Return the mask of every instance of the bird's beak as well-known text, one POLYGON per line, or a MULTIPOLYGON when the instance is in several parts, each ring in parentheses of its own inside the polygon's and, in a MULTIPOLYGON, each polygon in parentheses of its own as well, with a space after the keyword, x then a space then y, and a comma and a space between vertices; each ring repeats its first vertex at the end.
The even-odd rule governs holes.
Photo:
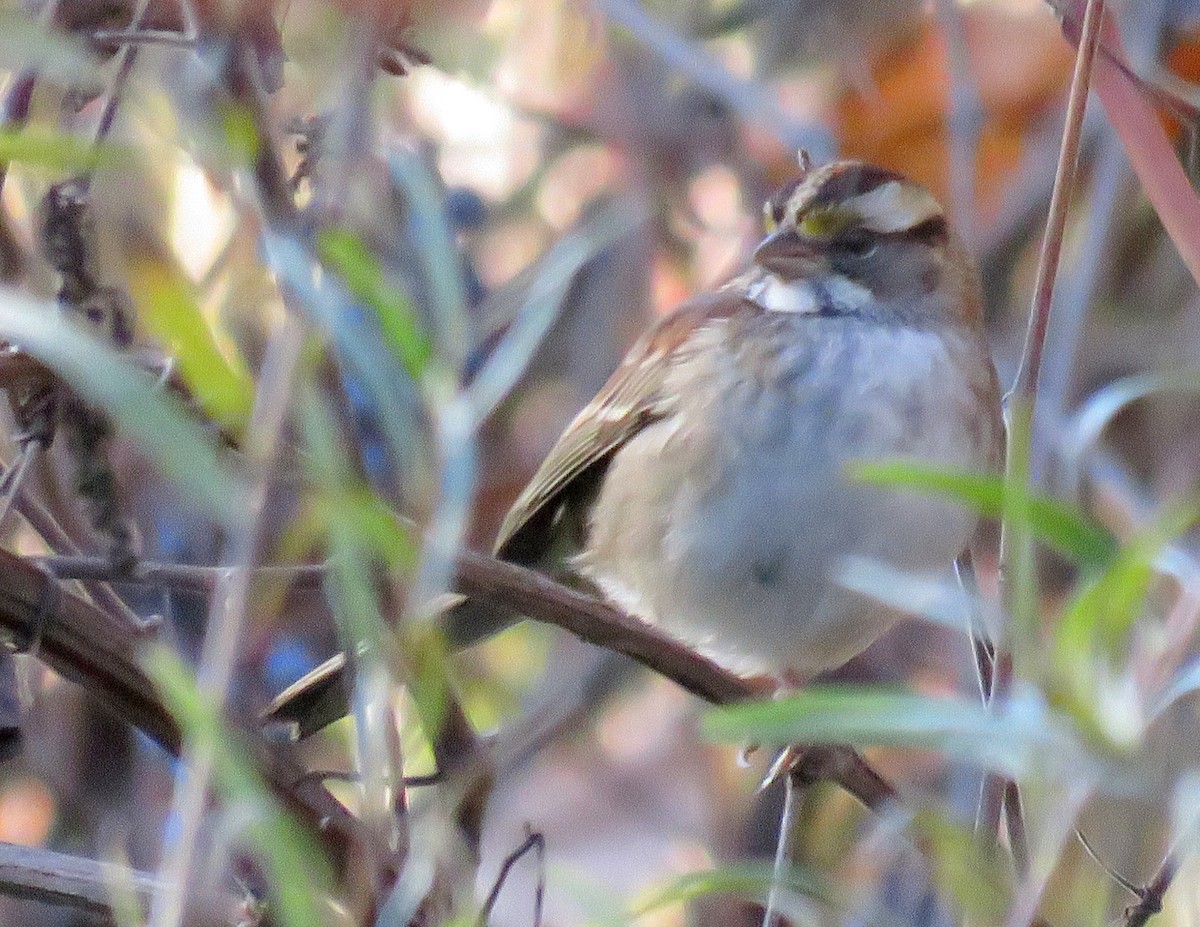
POLYGON ((810 240, 798 234, 792 228, 780 228, 766 237, 756 248, 753 255, 754 262, 768 271, 789 278, 798 277, 815 269, 820 262, 820 252, 810 240))

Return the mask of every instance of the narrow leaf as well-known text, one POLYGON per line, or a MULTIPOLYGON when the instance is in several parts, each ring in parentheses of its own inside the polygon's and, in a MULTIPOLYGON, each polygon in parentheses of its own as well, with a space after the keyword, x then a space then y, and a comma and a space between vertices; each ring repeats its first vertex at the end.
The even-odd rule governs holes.
POLYGON ((97 144, 66 133, 49 131, 39 128, 27 127, 23 129, 0 129, 0 163, 13 162, 51 172, 85 169, 89 170, 129 162, 131 155, 127 149, 108 143, 97 144))
MULTIPOLYGON (((733 895, 752 901, 762 902, 770 891, 773 880, 773 870, 770 864, 745 862, 681 875, 670 882, 647 893, 632 906, 632 913, 638 918, 667 906, 713 895, 733 895)), ((834 895, 829 886, 812 874, 800 869, 794 868, 785 874, 779 887, 797 895, 827 902, 832 901, 834 895)))
MULTIPOLYGON (((944 469, 917 462, 899 460, 883 462, 855 462, 848 467, 851 477, 876 486, 888 486, 955 500, 984 516, 999 517, 1004 513, 1005 484, 1002 476, 944 469)), ((1116 551, 1116 542, 1107 531, 1091 522, 1068 503, 1035 493, 1028 498, 1030 530, 1054 549, 1088 567, 1101 567, 1110 562, 1116 551)))
POLYGON ((139 311, 139 318, 176 358, 184 379, 206 413, 231 430, 240 432, 248 422, 254 401, 254 389, 252 377, 240 355, 232 350, 223 350, 203 315, 190 283, 181 272, 173 272, 167 263, 156 260, 137 260, 130 266, 129 285, 139 311))
POLYGON ((431 343, 406 293, 386 280, 378 259, 367 248, 360 238, 346 230, 328 229, 321 232, 318 238, 318 252, 322 260, 336 269, 353 295, 375 311, 382 331, 390 348, 415 380, 420 380, 432 355, 431 343))
POLYGON ((934 698, 909 692, 855 687, 816 687, 782 700, 739 704, 712 710, 703 718, 702 731, 711 739, 735 743, 756 742, 765 743, 848 744, 861 747, 890 746, 931 749, 1016 777, 1036 759, 1056 758, 1063 762, 1081 752, 1067 728, 1048 713, 1044 705, 1032 699, 1013 699, 1002 712, 993 712, 975 700, 956 698, 934 698))

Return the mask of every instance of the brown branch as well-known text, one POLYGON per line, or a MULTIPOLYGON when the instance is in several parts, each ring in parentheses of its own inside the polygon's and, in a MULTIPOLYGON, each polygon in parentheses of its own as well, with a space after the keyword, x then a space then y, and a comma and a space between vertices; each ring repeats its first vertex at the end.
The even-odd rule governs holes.
POLYGON ((1179 862, 1173 852, 1166 857, 1149 883, 1135 893, 1140 897, 1138 902, 1125 910, 1125 927, 1144 927, 1152 916, 1161 912, 1165 894, 1178 871, 1179 862))
POLYGON ((545 839, 543 833, 530 830, 527 824, 527 835, 525 840, 514 850, 507 855, 502 862, 497 876, 477 918, 476 927, 486 927, 501 891, 512 869, 520 859, 530 852, 535 853, 538 869, 538 879, 535 889, 534 904, 533 927, 541 927, 544 894, 545 868, 545 839))
MULTIPOLYGON (((62 589, 44 573, 10 552, 0 551, 0 627, 13 639, 26 646, 36 641, 36 657, 67 679, 81 686, 117 717, 140 729, 170 754, 178 756, 182 741, 180 729, 138 663, 138 653, 146 638, 91 603, 62 589)), ((292 760, 253 737, 245 738, 263 778, 291 811, 297 813, 319 834, 337 862, 344 864, 358 843, 358 821, 318 782, 304 779, 304 770, 292 760)))
MULTIPOLYGON (((670 636, 587 593, 567 587, 538 572, 471 551, 463 551, 456 560, 455 590, 505 611, 559 627, 592 644, 625 655, 709 703, 724 704, 772 695, 776 688, 775 680, 763 676, 747 677, 733 673, 670 636)), ((325 724, 346 713, 349 694, 343 659, 336 657, 281 695, 263 715, 267 725, 295 725, 302 737, 321 725, 311 723, 310 712, 317 711, 325 724)), ((836 783, 871 808, 878 809, 896 796, 895 788, 869 766, 857 752, 848 747, 824 746, 806 749, 804 763, 807 774, 836 783)))
POLYGON ((762 677, 744 677, 731 672, 663 632, 586 593, 564 586, 541 573, 467 550, 459 556, 456 567, 456 589, 463 594, 520 615, 562 628, 587 642, 627 656, 705 700, 718 705, 771 694, 776 690, 775 680, 762 677))
MULTIPOLYGON (((127 884, 143 910, 152 896, 159 891, 159 884, 151 874, 128 869, 118 865, 64 854, 41 848, 0 843, 0 894, 83 911, 99 917, 102 924, 115 925, 112 896, 113 888, 127 884)), ((208 889, 201 892, 194 909, 194 917, 188 923, 194 927, 229 927, 256 922, 250 919, 246 900, 231 893, 208 889)))

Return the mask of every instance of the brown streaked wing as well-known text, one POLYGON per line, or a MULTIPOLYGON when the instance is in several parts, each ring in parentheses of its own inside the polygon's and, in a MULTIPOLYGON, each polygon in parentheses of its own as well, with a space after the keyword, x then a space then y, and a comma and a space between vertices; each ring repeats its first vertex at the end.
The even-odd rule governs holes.
POLYGON ((524 553, 514 559, 529 563, 549 544, 549 538, 536 539, 523 537, 525 530, 547 532, 554 508, 568 497, 576 483, 607 463, 608 458, 639 431, 658 418, 659 392, 670 365, 669 360, 695 329, 710 319, 725 318, 748 305, 739 289, 727 288, 687 300, 637 341, 602 389, 568 426, 504 518, 494 547, 497 557, 511 560, 519 549, 524 553))

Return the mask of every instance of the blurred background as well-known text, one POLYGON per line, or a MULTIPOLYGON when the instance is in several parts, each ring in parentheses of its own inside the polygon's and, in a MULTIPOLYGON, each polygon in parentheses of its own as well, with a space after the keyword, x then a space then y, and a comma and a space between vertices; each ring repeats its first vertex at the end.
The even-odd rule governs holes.
MULTIPOLYGON (((1024 334, 1075 54, 1051 5, 1041 0, 445 0, 399 5, 291 0, 261 9, 260 60, 269 124, 305 213, 354 232, 432 328, 438 324, 410 204, 396 193, 396 172, 381 151, 403 149, 427 169, 454 249, 465 308, 457 350, 468 376, 485 361, 561 243, 592 227, 589 248, 527 368, 478 433, 478 471, 466 542, 486 551, 506 509, 566 425, 653 317, 734 275, 761 234, 761 203, 797 171, 797 152, 868 159, 924 182, 945 202, 983 270, 991 344, 1002 383, 1011 382, 1024 334), (355 64, 363 19, 389 9, 390 71, 368 79, 355 64)), ((546 924, 597 923, 679 875, 774 852, 780 789, 755 792, 769 757, 704 742, 697 730, 701 704, 672 684, 549 628, 526 623, 452 661, 466 710, 481 732, 494 732, 499 774, 486 819, 476 894, 483 897, 528 826, 546 836, 546 873, 527 858, 513 868, 491 923, 530 925, 536 881, 547 879, 546 924)), ((102 280, 130 290, 139 347, 171 354, 170 327, 146 308, 145 266, 165 267, 189 289, 221 355, 257 371, 270 325, 285 308, 264 258, 251 193, 223 157, 206 60, 171 44, 143 46, 111 138, 134 149, 134 163, 95 181, 96 259, 102 280)), ((1200 307, 1195 286, 1134 177, 1119 141, 1095 104, 1089 108, 1036 418, 1035 480, 1048 491, 1073 493, 1063 459, 1075 412, 1129 375, 1194 368, 1200 351, 1200 307)), ((22 657, 24 751, 0 766, 0 840, 156 866, 175 772, 161 752, 34 661, 22 657)), ((838 905, 801 910, 815 922, 950 924, 966 909, 992 924, 988 878, 952 866, 975 810, 979 773, 928 751, 878 750, 868 754, 911 803, 880 819, 831 786, 813 790, 802 809, 802 862, 821 874, 838 905)), ((1119 535, 1196 491, 1200 469, 1200 405, 1184 391, 1124 406, 1087 457, 1091 510, 1119 535)), ((1185 771, 1196 766, 1197 720, 1186 700, 1141 730, 1135 752, 1148 770, 1137 788, 1089 800, 1080 820, 1104 862, 1136 884, 1150 876, 1172 837, 1185 771)), ((253 612, 241 644, 232 699, 250 712, 339 648, 338 631, 319 592, 274 589, 253 612)), ((337 425, 372 491, 420 521, 437 508, 436 436, 418 412, 409 460, 390 447, 378 398, 353 374, 345 375, 337 425)), ((1048 823, 1065 802, 1059 781, 1033 782, 1026 800, 1050 924, 1096 923, 1133 901, 1107 873, 1048 823)), ((119 433, 110 460, 145 558, 191 563, 221 562, 223 533, 180 505, 178 494, 119 433)), ((99 86, 52 74, 38 88, 29 122, 89 135, 117 60, 90 33, 127 27, 133 4, 63 1, 51 18, 99 86)), ((901 625, 834 677, 971 696, 977 691, 969 641, 957 632, 919 620, 901 625)), ((1200 77, 1200 4, 1145 0, 1111 4, 1133 71, 1187 101, 1200 77)), ((5 189, 0 274, 7 283, 50 298, 57 280, 38 247, 38 208, 53 175, 14 167, 5 189)), ((164 615, 185 654, 197 653, 207 605, 196 593, 116 585, 139 615, 164 615)), ((264 514, 277 556, 318 560, 324 549, 301 494, 277 491, 264 514)), ((656 906, 638 921, 656 927, 756 924, 762 913, 739 898, 723 895, 656 906)), ((34 486, 89 551, 100 542, 73 493, 70 456, 58 449, 41 463, 34 486)), ((354 751, 353 722, 344 719, 302 745, 311 768, 345 769, 354 751)), ((29 901, 0 899, 0 919, 38 925, 90 923, 86 917, 29 901)), ((1074 586, 1074 568, 1047 554, 1040 589, 1049 615, 1074 586)), ((1200 882, 1180 876, 1163 919, 1200 922, 1200 882)), ((1163 116, 1189 174, 1195 167, 1195 125, 1185 112, 1163 116)), ((0 36, 0 65, 16 75, 46 60, 0 36)), ((418 774, 430 756, 417 723, 402 725, 406 762, 418 774)), ((36 555, 47 548, 26 524, 8 523, 9 549, 36 555)), ((179 29, 177 7, 155 0, 147 28, 179 29)), ((36 21, 38 4, 6 6, 0 25, 36 21)), ((978 564, 984 589, 995 588, 995 562, 978 564)), ((355 788, 334 783, 337 794, 353 807, 355 788)))

